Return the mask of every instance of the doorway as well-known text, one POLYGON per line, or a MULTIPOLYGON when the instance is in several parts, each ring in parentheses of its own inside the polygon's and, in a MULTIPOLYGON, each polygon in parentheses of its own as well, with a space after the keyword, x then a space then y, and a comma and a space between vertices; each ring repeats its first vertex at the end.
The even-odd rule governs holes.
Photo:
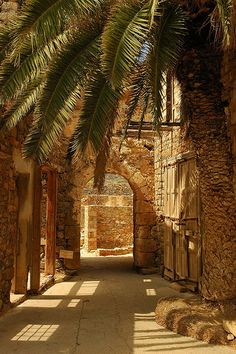
POLYGON ((123 255, 133 253, 134 235, 133 206, 133 192, 127 180, 120 175, 107 173, 105 176, 105 181, 103 189, 100 194, 93 186, 93 178, 88 182, 82 192, 81 207, 81 243, 82 255, 86 253, 91 253, 98 256, 123 255))

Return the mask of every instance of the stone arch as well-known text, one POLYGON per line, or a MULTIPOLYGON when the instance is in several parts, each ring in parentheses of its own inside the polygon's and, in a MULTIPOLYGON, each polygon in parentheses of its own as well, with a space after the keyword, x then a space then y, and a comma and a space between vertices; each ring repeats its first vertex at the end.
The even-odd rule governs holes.
MULTIPOLYGON (((130 162, 127 158, 122 158, 113 150, 107 165, 106 172, 119 175, 125 178, 128 182, 134 194, 134 266, 139 269, 140 268, 152 267, 156 265, 157 252, 158 248, 158 241, 155 234, 156 222, 156 215, 154 205, 154 173, 148 177, 144 175, 140 169, 140 166, 130 162)), ((80 225, 80 212, 82 192, 87 183, 94 175, 94 167, 92 163, 88 165, 75 169, 72 194, 75 198, 74 202, 74 206, 77 210, 73 213, 77 213, 78 217, 77 221, 80 225)), ((74 243, 74 247, 78 249, 79 241, 74 243)), ((137 155, 136 161, 140 162, 137 155)))

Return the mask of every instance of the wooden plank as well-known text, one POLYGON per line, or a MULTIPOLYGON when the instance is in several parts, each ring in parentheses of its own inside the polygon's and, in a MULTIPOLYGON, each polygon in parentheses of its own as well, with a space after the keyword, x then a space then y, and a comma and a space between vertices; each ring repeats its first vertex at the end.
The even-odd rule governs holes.
POLYGON ((172 240, 173 232, 173 228, 172 223, 170 220, 166 219, 165 222, 165 228, 164 247, 164 264, 165 268, 166 268, 173 271, 174 269, 174 258, 173 260, 174 255, 173 238, 172 240))
POLYGON ((198 199, 197 178, 196 164, 195 160, 191 159, 193 160, 189 160, 188 164, 189 166, 189 191, 188 195, 189 207, 187 216, 190 217, 197 218, 198 216, 198 199))
POLYGON ((188 243, 188 262, 189 276, 189 280, 196 282, 200 281, 199 280, 200 274, 200 259, 199 255, 200 249, 200 235, 198 231, 198 227, 197 220, 193 221, 189 221, 186 223, 188 230, 186 230, 186 236, 188 243))
POLYGON ((47 199, 47 204, 46 227, 46 236, 45 259, 45 274, 55 275, 56 246, 56 226, 57 194, 57 190, 56 171, 48 171, 47 199))
POLYGON ((28 267, 28 252, 29 230, 29 217, 26 206, 28 197, 29 173, 20 173, 17 178, 17 184, 18 206, 18 230, 15 259, 15 273, 14 278, 12 282, 12 291, 15 293, 25 294, 27 291, 28 267))
POLYGON ((32 247, 31 254, 32 252, 31 265, 30 290, 37 293, 40 287, 40 245, 41 237, 40 233, 41 227, 41 198, 42 194, 41 177, 41 170, 39 165, 35 165, 34 170, 34 187, 33 210, 33 222, 32 247))
POLYGON ((173 274, 174 279, 176 275, 180 279, 187 279, 198 283, 201 272, 201 246, 200 233, 198 221, 199 214, 198 189, 198 184, 195 159, 191 157, 186 160, 181 159, 172 163, 167 159, 165 163, 163 176, 165 225, 166 225, 164 241, 164 261, 165 269, 169 271, 173 274))
POLYGON ((188 277, 188 262, 187 249, 187 245, 185 237, 185 233, 183 227, 181 226, 180 230, 176 235, 176 273, 180 279, 187 279, 188 277))

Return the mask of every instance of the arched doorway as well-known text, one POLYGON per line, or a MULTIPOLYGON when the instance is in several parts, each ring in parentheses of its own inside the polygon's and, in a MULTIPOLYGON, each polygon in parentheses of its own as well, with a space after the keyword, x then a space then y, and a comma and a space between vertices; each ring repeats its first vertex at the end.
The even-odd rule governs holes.
POLYGON ((84 253, 93 252, 98 256, 119 255, 129 254, 133 252, 134 228, 133 211, 134 207, 133 202, 133 192, 127 180, 122 176, 115 174, 107 173, 105 176, 105 181, 103 190, 99 193, 96 189, 93 188, 93 178, 87 183, 82 192, 81 205, 81 218, 80 222, 81 228, 81 246, 84 253))
MULTIPOLYGON (((123 177, 131 190, 133 194, 133 265, 138 270, 143 268, 158 267, 161 262, 161 258, 159 254, 161 249, 160 238, 160 231, 156 225, 156 213, 154 201, 154 179, 152 159, 149 159, 149 150, 145 149, 144 154, 131 154, 131 150, 127 150, 123 156, 112 153, 108 162, 106 172, 118 176, 123 177), (142 162, 142 169, 140 165, 142 162)), ((67 190, 68 196, 68 203, 65 204, 63 198, 63 234, 63 238, 57 244, 60 248, 60 257, 63 261, 67 269, 80 269, 80 260, 81 250, 83 246, 85 229, 82 218, 82 226, 81 223, 81 212, 84 212, 81 207, 81 202, 83 202, 83 191, 90 180, 91 186, 93 185, 92 179, 94 172, 94 165, 86 162, 84 165, 78 164, 73 172, 72 179, 72 187, 67 190), (68 206, 65 210, 64 205, 68 206)), ((94 232, 90 222, 90 241, 94 232)), ((59 187, 59 195, 65 195, 61 193, 59 187)), ((93 249, 97 249, 97 245, 95 245, 93 249)))

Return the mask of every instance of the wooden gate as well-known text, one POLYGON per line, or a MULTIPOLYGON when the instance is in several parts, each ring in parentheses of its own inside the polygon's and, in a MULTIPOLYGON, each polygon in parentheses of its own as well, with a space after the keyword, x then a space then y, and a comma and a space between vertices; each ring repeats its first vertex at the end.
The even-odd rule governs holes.
POLYGON ((164 249, 164 258, 165 274, 171 278, 176 280, 181 279, 187 280, 198 283, 201 271, 201 242, 199 224, 199 214, 198 187, 195 158, 187 158, 189 159, 167 160, 164 166, 163 184, 164 190, 164 206, 165 226, 164 249))

